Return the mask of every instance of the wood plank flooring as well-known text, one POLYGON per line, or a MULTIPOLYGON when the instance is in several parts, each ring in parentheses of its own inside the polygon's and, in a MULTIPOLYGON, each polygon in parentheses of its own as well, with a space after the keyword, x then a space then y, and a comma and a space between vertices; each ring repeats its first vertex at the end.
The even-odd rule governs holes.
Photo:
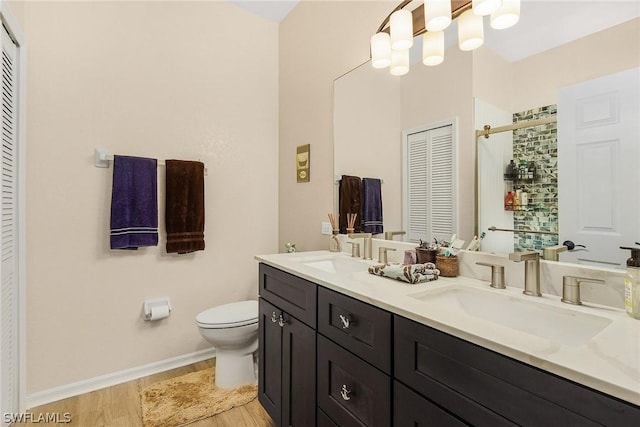
MULTIPOLYGON (((33 414, 59 413, 61 419, 63 413, 71 413, 71 423, 58 425, 67 425, 77 427, 143 427, 142 420, 139 391, 151 384, 168 379, 214 366, 213 360, 209 360, 142 378, 121 384, 34 408, 27 411, 33 414)), ((215 416, 189 424, 190 427, 276 427, 257 399, 256 399, 247 405, 229 410, 215 416)), ((44 423, 20 423, 13 426, 25 426, 30 425, 39 426, 48 425, 44 423)))

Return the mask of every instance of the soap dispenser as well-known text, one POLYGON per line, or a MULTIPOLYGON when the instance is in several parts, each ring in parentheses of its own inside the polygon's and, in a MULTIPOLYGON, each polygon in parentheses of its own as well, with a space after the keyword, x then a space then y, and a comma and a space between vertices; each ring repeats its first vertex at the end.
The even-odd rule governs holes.
POLYGON ((620 247, 621 249, 630 250, 631 252, 631 257, 626 260, 627 267, 624 281, 625 285, 625 308, 628 315, 636 319, 640 319, 640 248, 620 247))

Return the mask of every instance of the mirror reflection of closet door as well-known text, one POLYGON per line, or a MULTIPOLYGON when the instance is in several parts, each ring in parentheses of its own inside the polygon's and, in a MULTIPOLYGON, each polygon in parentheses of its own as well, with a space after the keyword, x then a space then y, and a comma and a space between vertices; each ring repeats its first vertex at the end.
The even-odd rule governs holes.
POLYGON ((628 246, 640 240, 640 219, 637 214, 640 210, 640 129, 639 125, 640 69, 636 68, 560 89, 558 96, 558 171, 559 223, 560 241, 569 240, 586 246, 586 250, 578 250, 561 254, 560 261, 614 268, 624 268, 627 255, 619 246, 628 246))
POLYGON ((406 229, 408 241, 417 243, 421 240, 432 242, 435 236, 438 240, 448 240, 457 228, 455 149, 456 148, 454 121, 442 123, 410 130, 403 133, 403 228, 406 229))

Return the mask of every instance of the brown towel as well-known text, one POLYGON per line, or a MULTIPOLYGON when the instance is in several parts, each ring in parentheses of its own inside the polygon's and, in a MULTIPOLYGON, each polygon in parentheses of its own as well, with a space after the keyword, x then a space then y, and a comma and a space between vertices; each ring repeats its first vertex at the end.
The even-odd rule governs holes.
POLYGON ((354 227, 354 232, 361 232, 361 180, 359 177, 346 175, 342 175, 339 186, 339 227, 340 233, 346 233, 347 223, 347 213, 354 213, 358 214, 354 227))
POLYGON ((187 253, 205 249, 204 234, 204 163, 193 161, 166 160, 166 209, 165 216, 167 236, 167 242, 166 247, 167 253, 187 253))

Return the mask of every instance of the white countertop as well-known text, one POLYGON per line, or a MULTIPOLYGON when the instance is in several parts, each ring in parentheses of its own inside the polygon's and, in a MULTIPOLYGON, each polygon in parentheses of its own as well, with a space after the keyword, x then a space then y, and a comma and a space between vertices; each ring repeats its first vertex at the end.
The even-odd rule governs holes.
MULTIPOLYGON (((324 251, 263 255, 255 256, 256 260, 306 279, 328 288, 508 356, 528 364, 640 406, 640 321, 627 316, 623 310, 594 304, 575 306, 561 303, 557 296, 544 294, 539 298, 524 296, 521 288, 510 287, 500 290, 489 287, 488 282, 466 277, 449 278, 441 277, 436 281, 412 285, 402 282, 369 274, 366 267, 376 262, 357 260, 343 253, 336 254, 324 251), (586 314, 591 318, 610 322, 604 329, 583 343, 571 339, 576 332, 575 325, 571 336, 562 339, 563 325, 560 321, 552 339, 523 332, 513 328, 470 315, 461 305, 443 298, 415 298, 438 289, 443 289, 459 285, 477 295, 494 296, 485 293, 499 293, 514 304, 529 304, 535 298, 535 304, 547 309, 565 313, 586 314), (304 264, 337 256, 347 263, 352 263, 356 271, 332 273, 304 264)), ((535 323, 539 318, 525 319, 535 323)))

